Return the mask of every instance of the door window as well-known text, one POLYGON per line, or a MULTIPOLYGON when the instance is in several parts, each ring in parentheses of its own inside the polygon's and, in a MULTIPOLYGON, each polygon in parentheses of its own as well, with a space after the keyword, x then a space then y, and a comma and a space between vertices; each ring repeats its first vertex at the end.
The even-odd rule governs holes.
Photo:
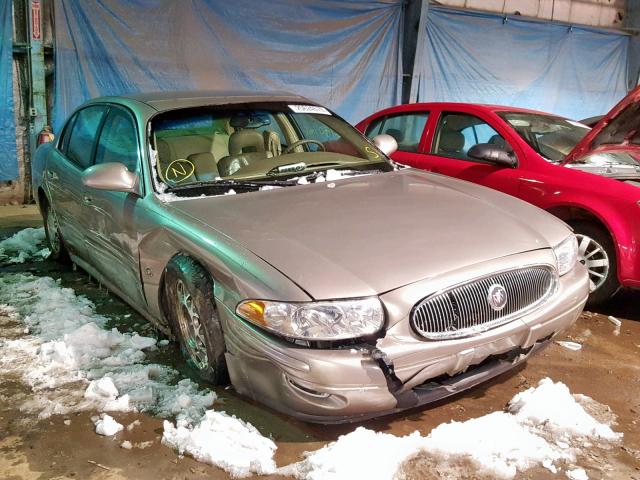
POLYGON ((64 127, 58 141, 58 150, 65 154, 66 154, 69 142, 71 136, 71 132, 75 121, 77 117, 77 114, 74 114, 68 121, 64 127))
POLYGON ((377 118, 369 125, 365 133, 367 137, 372 138, 380 134, 388 134, 395 138, 398 144, 398 150, 408 152, 417 152, 424 129, 428 119, 429 112, 416 112, 408 113, 398 114, 377 118))
POLYGON ((436 136, 432 150, 433 154, 441 156, 466 160, 474 160, 467 156, 469 149, 478 144, 493 144, 508 151, 514 151, 501 135, 486 122, 478 117, 472 115, 461 113, 443 113, 438 124, 436 136))
POLYGON ((66 157, 82 169, 88 168, 91 164, 94 143, 99 125, 106 110, 106 107, 102 105, 94 105, 86 108, 78 112, 71 132, 68 145, 66 151, 66 157))
POLYGON ((130 172, 136 172, 138 168, 138 161, 139 157, 138 152, 137 132, 133 117, 127 111, 114 107, 110 109, 101 132, 96 153, 95 164, 114 162, 118 162, 124 164, 130 172))

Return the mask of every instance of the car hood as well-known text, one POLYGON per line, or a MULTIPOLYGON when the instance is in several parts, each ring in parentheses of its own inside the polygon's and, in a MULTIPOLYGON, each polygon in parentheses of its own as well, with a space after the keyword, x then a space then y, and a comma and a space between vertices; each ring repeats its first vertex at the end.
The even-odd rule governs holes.
POLYGON ((329 183, 319 183, 232 195, 197 198, 171 202, 168 206, 227 235, 279 270, 315 299, 359 297, 383 293, 419 280, 496 258, 555 245, 570 233, 564 224, 545 212, 512 197, 463 181, 410 169, 397 172, 360 176, 329 183))
POLYGON ((635 111, 630 115, 618 116, 627 110, 628 107, 637 107, 640 100, 640 87, 637 87, 626 96, 594 125, 592 129, 571 151, 565 158, 562 164, 569 164, 581 159, 590 154, 596 153, 604 147, 609 148, 627 148, 633 152, 640 153, 640 146, 629 143, 630 137, 636 137, 640 129, 640 117, 635 111), (604 130, 610 123, 616 121, 615 132, 608 132, 604 130))

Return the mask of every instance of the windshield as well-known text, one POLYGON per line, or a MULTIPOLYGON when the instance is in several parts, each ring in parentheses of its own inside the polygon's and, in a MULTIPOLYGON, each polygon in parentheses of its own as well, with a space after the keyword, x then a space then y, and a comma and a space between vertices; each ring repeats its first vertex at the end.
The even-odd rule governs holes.
POLYGON ((550 115, 518 112, 497 112, 535 151, 545 158, 555 162, 561 162, 567 155, 590 130, 590 128, 578 122, 550 115))
POLYGON ((150 144, 157 154, 155 165, 157 177, 169 192, 197 186, 248 185, 288 185, 287 179, 302 178, 328 170, 348 171, 352 174, 374 170, 391 171, 393 167, 386 157, 349 124, 322 107, 311 105, 297 105, 268 102, 180 109, 159 114, 152 120, 150 144))

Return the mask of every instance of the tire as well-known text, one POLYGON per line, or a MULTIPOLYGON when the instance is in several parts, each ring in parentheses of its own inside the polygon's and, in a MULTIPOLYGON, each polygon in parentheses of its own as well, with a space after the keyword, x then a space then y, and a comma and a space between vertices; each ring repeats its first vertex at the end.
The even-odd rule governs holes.
POLYGON ((45 234, 47 245, 50 251, 49 259, 63 263, 69 263, 69 256, 62 237, 56 216, 50 207, 49 203, 45 200, 42 210, 45 234))
POLYGON ((585 265, 589 271, 591 292, 587 304, 590 308, 610 300, 621 287, 618 281, 616 251, 611 237, 605 229, 591 222, 578 220, 568 222, 573 228, 578 239, 579 251, 579 261, 585 265))
POLYGON ((228 383, 228 376, 224 354, 226 349, 222 329, 213 295, 213 282, 209 273, 193 259, 185 255, 178 255, 169 262, 165 270, 164 287, 166 311, 170 326, 180 345, 182 353, 190 366, 202 380, 215 385, 228 383))

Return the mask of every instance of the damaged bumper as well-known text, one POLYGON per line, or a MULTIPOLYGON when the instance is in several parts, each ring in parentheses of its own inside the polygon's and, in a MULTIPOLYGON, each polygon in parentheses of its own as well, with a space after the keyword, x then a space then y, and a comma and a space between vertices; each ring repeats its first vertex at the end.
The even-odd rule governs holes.
POLYGON ((426 340, 411 330, 407 311, 395 308, 417 292, 434 291, 418 283, 380 297, 391 316, 385 336, 375 346, 335 349, 314 349, 297 346, 269 335, 238 319, 231 310, 221 308, 227 347, 226 359, 233 385, 238 392, 275 409, 306 421, 322 423, 337 423, 357 421, 427 404, 457 393, 486 381, 515 367, 557 335, 572 325, 581 313, 588 296, 588 278, 582 266, 577 266, 573 271, 559 279, 556 292, 547 302, 535 311, 501 326, 471 337, 452 340, 426 340))

